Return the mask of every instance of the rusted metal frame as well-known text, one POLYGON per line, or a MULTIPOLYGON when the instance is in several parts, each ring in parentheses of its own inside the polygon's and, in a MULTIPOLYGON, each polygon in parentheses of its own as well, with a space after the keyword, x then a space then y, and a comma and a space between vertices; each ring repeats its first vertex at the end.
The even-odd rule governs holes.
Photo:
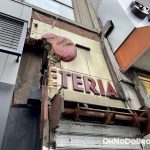
POLYGON ((144 126, 144 135, 150 134, 150 109, 147 109, 147 112, 144 112, 140 114, 140 118, 141 117, 145 116, 147 119, 147 123, 142 125, 142 129, 144 126))
MULTIPOLYGON (((75 109, 65 108, 63 113, 66 114, 70 114, 75 115, 75 120, 76 122, 79 118, 79 116, 89 116, 96 117, 105 118, 106 115, 107 117, 107 112, 101 112, 83 109, 77 108, 75 109)), ((113 118, 112 116, 114 115, 114 119, 128 121, 133 121, 134 117, 134 115, 132 116, 118 114, 112 113, 111 112, 109 118, 105 123, 105 124, 109 124, 111 120, 112 121, 113 121, 112 118, 113 118)), ((138 123, 143 122, 146 122, 147 120, 147 118, 142 117, 138 117, 137 120, 138 123)), ((138 124, 136 123, 137 124, 133 124, 133 126, 135 126, 138 124)))
POLYGON ((65 108, 63 114, 70 114, 75 116, 75 121, 77 121, 78 120, 80 115, 87 116, 100 117, 104 117, 105 116, 104 113, 99 112, 95 112, 88 110, 84 111, 86 110, 82 110, 79 108, 73 109, 69 108, 65 108))
POLYGON ((129 110, 131 114, 133 114, 132 122, 132 126, 137 126, 138 124, 138 120, 142 117, 138 117, 138 115, 135 111, 129 110))
POLYGON ((77 104, 77 108, 75 108, 75 120, 76 122, 79 118, 80 112, 80 107, 78 102, 77 104))
POLYGON ((108 112, 105 113, 105 119, 104 124, 110 124, 114 116, 115 115, 111 112, 109 112, 110 110, 111 109, 107 108, 108 112))
POLYGON ((110 124, 115 122, 115 120, 125 121, 129 122, 131 126, 136 126, 141 123, 146 123, 148 121, 147 117, 139 115, 145 113, 147 114, 147 111, 137 110, 129 110, 128 109, 129 113, 116 111, 115 108, 112 110, 108 107, 107 106, 107 110, 103 110, 90 108, 88 104, 83 104, 82 106, 84 107, 80 107, 80 103, 77 103, 77 107, 75 108, 64 108, 63 114, 73 115, 75 117, 75 121, 79 120, 79 117, 82 116, 88 116, 92 117, 103 118, 104 120, 104 124, 110 124))
MULTIPOLYGON (((61 116, 67 117, 67 115, 74 117, 75 122, 76 121, 80 120, 80 116, 91 117, 100 118, 99 122, 100 121, 102 121, 102 123, 107 124, 115 124, 115 121, 126 121, 126 123, 130 126, 136 126, 140 125, 139 127, 143 126, 144 124, 144 134, 146 133, 150 133, 150 129, 149 125, 150 121, 150 115, 149 110, 126 110, 129 112, 120 112, 125 110, 124 109, 112 108, 107 107, 107 109, 106 110, 96 109, 90 108, 90 105, 86 104, 76 103, 76 106, 72 108, 65 108, 64 105, 64 101, 62 101, 62 105, 56 105, 58 106, 54 109, 59 109, 61 106, 62 108, 61 112, 60 110, 61 116), (81 106, 83 107, 80 107, 81 106)), ((58 123, 60 118, 59 116, 58 123)), ((55 101, 56 99, 52 100, 55 101)))
POLYGON ((105 112, 109 113, 113 113, 121 115, 135 116, 137 116, 137 114, 135 110, 134 113, 130 110, 129 111, 130 113, 121 112, 117 111, 111 111, 110 109, 108 110, 103 110, 90 108, 80 107, 81 109, 95 111, 102 112, 107 113, 105 112), (131 114, 131 112, 132 112, 132 113, 131 114))
POLYGON ((50 117, 50 130, 53 130, 57 128, 59 123, 59 121, 61 117, 64 107, 63 103, 64 103, 62 98, 60 94, 57 94, 54 99, 55 100, 51 101, 50 117))

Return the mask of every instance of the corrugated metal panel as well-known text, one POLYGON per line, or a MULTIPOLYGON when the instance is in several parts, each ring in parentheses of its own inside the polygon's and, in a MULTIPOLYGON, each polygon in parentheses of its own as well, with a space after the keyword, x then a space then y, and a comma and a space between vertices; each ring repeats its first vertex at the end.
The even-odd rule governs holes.
POLYGON ((1 34, 0 39, 0 46, 10 48, 16 50, 17 50, 21 36, 23 28, 23 24, 24 26, 23 22, 20 22, 16 20, 9 18, 5 16, 0 15, 0 36, 1 34))

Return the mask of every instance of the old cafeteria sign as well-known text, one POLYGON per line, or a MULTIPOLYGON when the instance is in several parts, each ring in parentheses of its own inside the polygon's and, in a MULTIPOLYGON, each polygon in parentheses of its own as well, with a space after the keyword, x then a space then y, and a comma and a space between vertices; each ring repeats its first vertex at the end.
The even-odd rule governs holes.
MULTIPOLYGON (((72 71, 72 72, 67 70, 58 68, 56 67, 51 67, 54 66, 52 65, 57 66, 59 63, 58 67, 61 64, 60 61, 69 62, 75 59, 77 54, 77 50, 75 46, 69 39, 62 37, 49 33, 48 34, 44 34, 42 37, 45 42, 46 39, 48 46, 49 44, 48 49, 50 46, 49 53, 49 57, 52 64, 49 69, 50 73, 49 74, 49 80, 48 84, 49 88, 49 97, 52 98, 58 91, 62 86, 64 88, 61 92, 63 95, 64 100, 66 100, 80 102, 91 104, 103 105, 108 106, 120 107, 124 107, 124 103, 121 101, 115 100, 115 101, 109 98, 118 99, 118 95, 114 88, 113 84, 111 80, 103 79, 98 78, 79 73, 72 71), (53 56, 58 56, 56 57, 51 57, 53 56), (54 95, 52 94, 55 93, 54 95)), ((48 47, 46 45, 45 49, 48 47)))
POLYGON ((50 82, 52 83, 51 86, 55 86, 54 87, 58 85, 62 86, 64 89, 73 91, 82 93, 95 95, 98 96, 108 97, 116 99, 118 99, 118 95, 111 82, 107 80, 97 79, 90 77, 89 76, 64 70, 61 70, 57 68, 51 68, 50 77, 50 82), (104 88, 104 84, 105 82, 105 86, 104 88), (53 84, 54 83, 56 84, 53 84))
POLYGON ((97 79, 97 83, 96 82, 92 77, 84 76, 82 76, 76 73, 66 72, 68 71, 62 71, 62 84, 63 88, 67 89, 68 87, 67 82, 67 78, 70 77, 72 78, 72 82, 73 88, 74 91, 83 92, 85 91, 87 94, 90 94, 92 91, 94 95, 98 95, 112 97, 117 98, 118 96, 116 92, 113 87, 109 81, 107 81, 107 91, 104 90, 103 81, 99 79, 97 79), (96 89, 96 84, 98 84, 99 88, 99 89, 100 90, 96 89))

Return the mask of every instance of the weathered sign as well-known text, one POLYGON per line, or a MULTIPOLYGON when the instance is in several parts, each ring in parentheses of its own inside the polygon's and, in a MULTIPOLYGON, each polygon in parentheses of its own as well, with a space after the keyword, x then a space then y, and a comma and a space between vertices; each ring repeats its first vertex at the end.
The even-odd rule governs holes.
MULTIPOLYGON (((61 75, 61 80, 59 86, 61 83, 61 86, 65 89, 69 89, 68 81, 69 83, 71 79, 72 89, 74 91, 81 92, 81 93, 85 92, 87 94, 93 93, 94 95, 101 96, 106 96, 112 98, 117 98, 119 97, 116 91, 110 81, 108 81, 101 79, 94 79, 91 77, 86 75, 82 75, 78 73, 66 71, 67 70, 61 70, 60 72, 59 70, 60 77, 61 75), (105 89, 103 82, 105 82, 106 86, 105 89)), ((52 79, 50 80, 56 80, 57 82, 58 76, 58 72, 56 68, 54 69, 52 69, 51 74, 52 74, 51 77, 52 79)))

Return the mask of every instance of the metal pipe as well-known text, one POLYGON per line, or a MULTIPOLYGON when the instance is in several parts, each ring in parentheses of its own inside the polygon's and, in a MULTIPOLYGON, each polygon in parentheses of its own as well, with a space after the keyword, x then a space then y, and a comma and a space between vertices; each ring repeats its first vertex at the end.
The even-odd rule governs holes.
MULTIPOLYGON (((75 111, 75 109, 65 108, 63 114, 74 115, 75 115, 77 112, 79 116, 86 116, 95 117, 104 118, 106 117, 108 112, 107 111, 105 112, 99 112, 88 110, 80 110, 80 108, 78 112, 75 111)), ((144 117, 139 117, 133 114, 120 114, 113 112, 112 114, 115 116, 112 121, 115 119, 115 120, 128 121, 132 121, 136 118, 139 123, 143 123, 147 122, 148 119, 144 117)))

